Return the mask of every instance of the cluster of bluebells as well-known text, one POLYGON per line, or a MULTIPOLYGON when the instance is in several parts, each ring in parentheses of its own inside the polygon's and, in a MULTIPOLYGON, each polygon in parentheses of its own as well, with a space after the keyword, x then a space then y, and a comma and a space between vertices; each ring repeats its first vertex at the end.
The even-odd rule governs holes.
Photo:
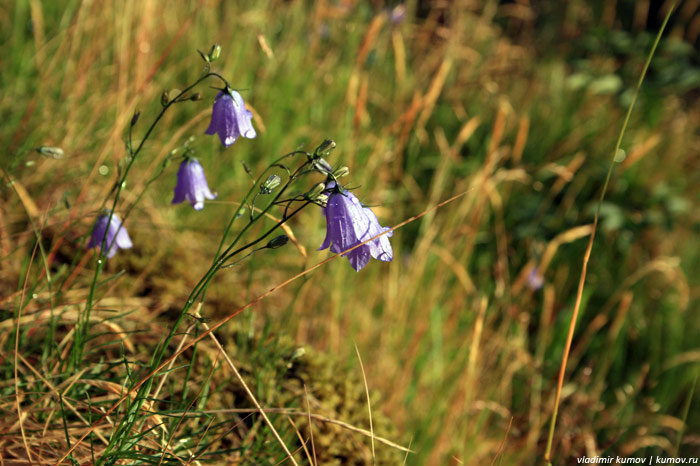
MULTIPOLYGON (((256 138, 256 133, 252 125, 252 113, 246 109, 243 99, 237 91, 227 87, 219 93, 214 103, 211 121, 205 134, 218 134, 224 147, 231 146, 240 135, 246 138, 256 138)), ((205 199, 216 199, 216 194, 211 191, 206 180, 204 169, 197 159, 186 156, 179 166, 172 205, 186 201, 190 203, 195 210, 203 210, 205 199)), ((94 225, 87 248, 93 248, 101 245, 104 239, 108 246, 104 255, 108 258, 112 258, 120 248, 125 249, 132 247, 132 243, 126 230, 116 214, 111 215, 111 222, 109 212, 99 216, 94 225)))
MULTIPOLYGON (((330 168, 323 159, 314 158, 314 166, 321 172, 329 175, 329 183, 322 188, 326 204, 321 204, 327 227, 326 237, 319 250, 330 248, 333 253, 343 253, 357 272, 365 267, 371 258, 383 261, 392 261, 393 253, 389 239, 391 232, 389 228, 381 226, 374 212, 359 201, 355 195, 338 184, 336 176, 330 175, 330 168), (322 162, 322 166, 315 165, 322 162)), ((223 147, 229 147, 240 137, 255 138, 257 134, 252 124, 252 112, 247 110, 241 94, 227 86, 216 97, 213 106, 211 121, 205 133, 209 135, 218 135, 223 147)), ((199 161, 186 153, 179 167, 172 205, 188 201, 195 210, 203 210, 205 199, 214 200, 216 196, 208 186, 203 168, 199 161)), ((101 252, 105 257, 112 258, 118 250, 132 248, 132 242, 119 217, 114 213, 107 212, 99 216, 93 228, 88 248, 100 247, 104 242, 106 252, 101 252)), ((278 247, 286 243, 273 240, 270 247, 278 247)))

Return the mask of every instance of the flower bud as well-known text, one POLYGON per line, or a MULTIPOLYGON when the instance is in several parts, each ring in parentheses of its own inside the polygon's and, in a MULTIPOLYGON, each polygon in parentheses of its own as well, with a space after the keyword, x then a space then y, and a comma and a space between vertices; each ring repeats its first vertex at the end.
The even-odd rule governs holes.
POLYGON ((243 161, 241 161, 242 166, 243 165, 245 172, 249 175, 251 175, 252 171, 250 167, 243 161))
POLYGON ((302 357, 306 354, 306 351, 304 347, 299 347, 295 349, 290 358, 292 360, 298 359, 302 357))
POLYGON ((313 159, 313 164, 314 168, 320 172, 325 175, 328 175, 332 173, 332 166, 324 159, 320 157, 313 159))
POLYGON ((265 182, 261 185, 260 192, 262 194, 269 194, 273 192, 281 183, 281 178, 277 175, 270 175, 265 182))
POLYGON ((341 178, 349 174, 349 169, 347 166, 343 166, 333 171, 333 176, 337 179, 341 178))
POLYGON ((306 195, 307 199, 312 200, 314 200, 318 198, 323 192, 326 188, 326 187, 325 183, 321 182, 315 185, 306 195))
POLYGON ((336 143, 332 140, 328 139, 326 139, 318 146, 314 152, 317 155, 327 154, 328 153, 336 147, 336 143))
POLYGON ((326 206, 329 198, 330 197, 326 194, 320 194, 315 198, 315 202, 320 205, 324 207, 326 206))
POLYGON ((389 16, 391 21, 394 25, 398 25, 402 23, 405 19, 407 15, 407 10, 404 4, 400 4, 392 9, 389 16))
POLYGON ((197 101, 202 100, 202 94, 198 92, 193 94, 189 97, 190 102, 191 101, 197 101))
POLYGON ((288 236, 283 234, 276 237, 271 240, 267 243, 266 248, 275 249, 283 246, 286 245, 289 240, 288 236))
POLYGON ((217 43, 215 43, 211 48, 208 55, 208 62, 212 62, 218 59, 220 55, 221 51, 221 45, 217 43))
MULTIPOLYGON (((181 92, 179 89, 172 89, 168 91, 164 91, 161 96, 161 105, 165 107, 166 106, 174 99, 178 97, 181 92)), ((179 97, 177 102, 181 101, 179 97)))
POLYGON ((132 127, 136 125, 136 124, 139 119, 141 112, 136 110, 132 117, 130 124, 132 127))
POLYGON ((35 149, 38 153, 48 158, 56 159, 60 159, 64 157, 64 152, 61 148, 57 147, 47 146, 41 146, 35 149))

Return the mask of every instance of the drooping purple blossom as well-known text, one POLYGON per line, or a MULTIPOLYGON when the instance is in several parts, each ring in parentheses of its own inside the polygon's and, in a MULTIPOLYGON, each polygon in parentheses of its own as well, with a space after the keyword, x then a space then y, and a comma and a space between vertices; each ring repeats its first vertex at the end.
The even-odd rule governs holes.
POLYGON ((174 196, 170 204, 175 204, 180 203, 186 200, 192 205, 195 210, 202 210, 204 206, 204 200, 209 199, 211 200, 217 198, 216 194, 212 193, 209 188, 206 180, 203 168, 197 159, 187 158, 181 164, 177 176, 177 183, 174 189, 174 196))
POLYGON ((543 287, 544 282, 544 278, 537 268, 533 267, 529 273, 526 281, 527 285, 531 290, 536 291, 543 287))
POLYGON ((104 238, 107 251, 105 255, 107 258, 111 258, 116 254, 119 249, 130 249, 133 245, 125 227, 123 227, 120 219, 115 212, 111 217, 111 222, 109 219, 110 215, 108 211, 98 217, 94 225, 90 240, 87 247, 88 249, 100 246, 102 246, 104 238), (107 234, 105 240, 105 230, 107 234))
POLYGON ((402 23, 405 19, 407 15, 407 10, 405 5, 402 3, 392 8, 389 15, 391 21, 394 25, 398 25, 402 23))
MULTIPOLYGON (((324 212, 326 217, 327 231, 325 239, 319 250, 330 248, 332 252, 339 253, 355 246, 389 229, 380 225, 376 216, 369 208, 363 206, 354 194, 348 191, 332 193, 329 197, 324 212)), ((383 261, 391 261, 393 257, 393 251, 388 238, 392 233, 390 232, 363 245, 345 254, 351 265, 356 271, 360 271, 369 261, 371 257, 383 261)), ((329 188, 333 188, 335 184, 329 182, 329 188)))
POLYGON ((209 126, 205 133, 210 135, 217 134, 225 147, 232 145, 240 135, 246 138, 256 138, 256 132, 252 125, 252 112, 246 109, 244 102, 240 94, 236 90, 228 89, 225 91, 220 91, 215 100, 211 121, 209 126))

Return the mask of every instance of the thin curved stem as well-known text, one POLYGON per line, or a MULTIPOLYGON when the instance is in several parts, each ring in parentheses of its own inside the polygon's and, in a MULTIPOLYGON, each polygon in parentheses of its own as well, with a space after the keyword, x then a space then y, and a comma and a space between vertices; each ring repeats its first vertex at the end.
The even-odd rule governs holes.
MULTIPOLYGON (((233 251, 232 250, 246 231, 256 222, 262 218, 274 206, 274 201, 278 199, 296 178, 292 175, 282 189, 278 192, 276 196, 259 215, 250 220, 241 230, 229 246, 222 253, 221 250, 239 210, 235 211, 223 233, 215 258, 210 268, 194 287, 181 311, 173 323, 167 335, 155 351, 151 364, 152 369, 158 368, 170 343, 174 337, 182 320, 188 313, 197 300, 204 301, 208 286, 218 271, 224 267, 226 262, 241 252, 253 247, 268 236, 276 229, 311 202, 305 203, 289 215, 287 215, 257 239, 246 244, 233 251)), ((116 430, 120 431, 126 431, 131 428, 132 419, 136 419, 136 415, 147 398, 153 382, 150 380, 131 389, 139 389, 134 403, 130 405, 122 423, 116 430)), ((275 164, 287 157, 298 155, 301 151, 295 151, 281 157, 271 164, 256 181, 246 195, 241 205, 245 205, 246 201, 259 185, 268 170, 275 164)), ((296 171, 295 175, 309 163, 307 159, 296 171)), ((107 449, 106 453, 110 452, 117 446, 110 444, 107 449)), ((113 438, 120 439, 121 435, 114 435, 113 438)))
MULTIPOLYGON (((76 343, 73 347, 71 362, 74 366, 82 359, 89 323, 89 319, 95 297, 99 275, 104 267, 108 235, 109 229, 127 177, 136 159, 155 128, 169 108, 183 96, 209 77, 216 77, 228 85, 227 81, 217 73, 210 72, 197 79, 194 83, 187 87, 165 105, 149 127, 135 150, 129 154, 129 161, 116 186, 116 193, 109 213, 105 230, 98 253, 97 266, 94 273, 87 299, 85 311, 82 318, 78 317, 78 327, 76 331, 76 343)), ((116 242, 116 237, 123 225, 131 209, 123 219, 114 237, 116 242)), ((130 142, 130 151, 132 150, 130 142)))
POLYGON ((584 254, 583 261, 574 308, 570 322, 568 332, 558 376, 556 391, 544 458, 548 466, 551 466, 551 453, 562 389, 568 360, 580 307, 587 274, 587 269, 596 234, 600 211, 616 162, 616 158, 629 122, 632 111, 635 105, 644 79, 663 32, 675 7, 675 2, 669 10, 651 48, 638 81, 629 107, 626 113, 616 144, 596 209, 591 234, 584 254))

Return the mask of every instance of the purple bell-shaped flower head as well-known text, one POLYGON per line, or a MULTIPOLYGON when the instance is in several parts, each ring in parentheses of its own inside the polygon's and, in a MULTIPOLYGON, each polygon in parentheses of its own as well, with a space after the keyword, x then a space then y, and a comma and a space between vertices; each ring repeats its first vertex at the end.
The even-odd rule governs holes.
MULTIPOLYGON (((327 225, 326 237, 319 250, 328 248, 335 253, 339 253, 355 246, 387 230, 380 225, 374 213, 368 208, 363 207, 359 200, 349 190, 342 193, 337 192, 330 195, 324 211, 327 225)), ((393 257, 393 251, 387 238, 388 234, 363 245, 345 254, 353 268, 357 271, 361 270, 369 261, 371 257, 385 261, 391 261, 393 257)))
POLYGON ((105 257, 111 258, 116 254, 119 249, 130 249, 133 245, 125 227, 123 227, 120 219, 116 213, 111 216, 111 221, 109 220, 110 214, 108 212, 98 217, 94 225, 90 240, 87 247, 89 249, 103 245, 103 239, 105 239, 106 251, 105 257))
POLYGON ((174 204, 180 203, 186 200, 192 205, 195 210, 202 210, 204 206, 204 200, 207 199, 211 200, 217 198, 216 194, 212 193, 209 188, 206 180, 203 168, 197 159, 187 158, 181 164, 177 176, 177 183, 174 189, 174 196, 171 203, 174 204))
POLYGON ((534 291, 538 290, 543 287, 544 282, 544 278, 537 268, 533 267, 527 277, 526 283, 529 288, 534 291))
POLYGON ((244 102, 240 94, 236 90, 229 89, 219 92, 214 103, 211 121, 206 133, 210 135, 217 134, 225 147, 232 145, 240 135, 246 138, 255 138, 257 134, 252 125, 252 113, 246 109, 244 102))

